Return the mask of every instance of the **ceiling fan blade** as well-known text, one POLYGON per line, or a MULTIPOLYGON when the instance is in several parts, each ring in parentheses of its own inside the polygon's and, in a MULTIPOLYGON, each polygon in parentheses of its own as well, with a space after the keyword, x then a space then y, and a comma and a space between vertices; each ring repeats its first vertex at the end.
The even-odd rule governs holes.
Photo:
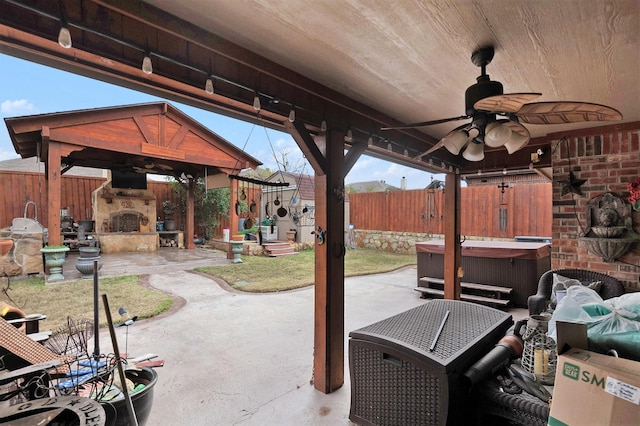
POLYGON ((523 105, 541 96, 541 93, 510 93, 512 94, 507 94, 492 96, 479 100, 474 104, 473 108, 479 111, 514 113, 518 112, 523 105))
POLYGON ((460 150, 469 142, 469 130, 471 127, 471 123, 466 123, 456 128, 448 133, 430 149, 413 158, 415 159, 419 159, 443 147, 450 151, 454 155, 458 155, 460 150))
POLYGON ((541 102, 526 104, 516 114, 520 122, 531 124, 558 124, 589 121, 617 121, 622 119, 622 114, 615 109, 608 106, 593 103, 556 101, 558 102, 541 102))
POLYGON ((428 150, 412 158, 415 160, 419 160, 423 157, 443 147, 444 145, 444 139, 442 139, 439 141, 432 147, 428 150))
POLYGON ((381 130, 389 130, 396 129, 394 130, 403 129, 409 129, 419 127, 427 126, 444 123, 454 121, 466 119, 471 118, 470 116, 464 115, 462 116, 436 120, 422 122, 403 125, 382 127, 381 130))

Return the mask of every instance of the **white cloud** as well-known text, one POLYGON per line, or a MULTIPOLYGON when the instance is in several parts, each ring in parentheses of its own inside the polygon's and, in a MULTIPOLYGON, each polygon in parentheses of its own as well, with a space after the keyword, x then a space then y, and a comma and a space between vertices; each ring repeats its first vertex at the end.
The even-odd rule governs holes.
POLYGON ((3 101, 0 105, 0 113, 7 116, 15 116, 32 114, 37 111, 32 103, 25 99, 21 99, 19 100, 7 100, 3 101))
POLYGON ((0 151, 0 161, 8 160, 10 159, 19 158, 19 155, 14 151, 0 151))

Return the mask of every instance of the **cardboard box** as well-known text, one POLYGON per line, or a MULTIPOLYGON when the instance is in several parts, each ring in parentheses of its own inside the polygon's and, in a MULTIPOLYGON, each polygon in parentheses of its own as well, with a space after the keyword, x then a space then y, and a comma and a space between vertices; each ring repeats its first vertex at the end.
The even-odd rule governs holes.
MULTIPOLYGON (((605 355, 574 347, 558 357, 553 395, 548 423, 551 426, 601 426, 608 425, 623 426, 640 425, 640 362, 605 355)), ((558 348, 564 348, 562 333, 558 324, 558 348)), ((568 326, 575 330, 576 324, 568 326)), ((584 331, 586 335, 586 325, 584 331)))

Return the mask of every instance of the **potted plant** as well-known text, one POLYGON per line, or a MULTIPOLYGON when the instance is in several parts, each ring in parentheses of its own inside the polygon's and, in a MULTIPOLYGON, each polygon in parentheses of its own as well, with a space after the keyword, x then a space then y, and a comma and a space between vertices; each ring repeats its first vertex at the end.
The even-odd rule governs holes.
POLYGON ((176 228, 176 222, 173 218, 173 216, 178 207, 177 204, 167 199, 162 202, 162 205, 164 217, 164 223, 163 227, 165 231, 174 231, 176 228))
POLYGON ((62 274, 62 266, 65 260, 66 254, 69 250, 69 247, 62 245, 60 246, 46 246, 39 250, 43 253, 45 261, 45 265, 49 267, 50 274, 47 280, 48 282, 65 280, 62 274))

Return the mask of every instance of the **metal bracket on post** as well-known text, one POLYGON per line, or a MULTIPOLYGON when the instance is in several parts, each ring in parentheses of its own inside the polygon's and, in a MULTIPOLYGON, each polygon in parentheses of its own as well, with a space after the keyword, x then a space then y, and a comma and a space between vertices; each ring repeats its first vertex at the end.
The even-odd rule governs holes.
POLYGON ((325 242, 325 238, 326 230, 324 230, 319 226, 317 226, 317 230, 312 231, 311 234, 316 236, 318 246, 319 245, 323 245, 325 242))

